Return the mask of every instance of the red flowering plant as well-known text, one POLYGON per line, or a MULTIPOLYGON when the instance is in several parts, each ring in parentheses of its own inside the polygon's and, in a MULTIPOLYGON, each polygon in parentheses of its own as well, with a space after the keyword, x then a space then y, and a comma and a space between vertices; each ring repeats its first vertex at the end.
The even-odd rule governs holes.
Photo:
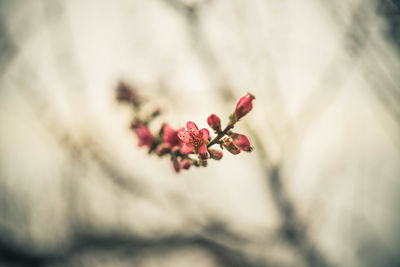
POLYGON ((157 109, 148 114, 142 114, 141 108, 145 103, 144 99, 138 95, 135 89, 125 83, 120 82, 116 89, 116 98, 118 102, 131 105, 135 113, 131 126, 132 131, 134 132, 138 140, 138 146, 147 148, 150 155, 154 153, 160 157, 169 156, 171 160, 174 170, 178 172, 182 169, 188 169, 192 166, 198 167, 203 166, 207 166, 207 159, 220 160, 223 156, 222 150, 211 148, 212 146, 219 145, 221 149, 225 149, 232 154, 237 155, 242 151, 249 152, 253 150, 250 141, 245 135, 233 132, 232 130, 237 122, 248 113, 252 110, 253 106, 252 102, 255 98, 252 94, 248 93, 239 100, 234 111, 229 117, 229 121, 225 128, 222 130, 220 118, 216 115, 212 114, 207 118, 207 122, 216 135, 211 139, 209 131, 205 128, 199 130, 197 126, 194 122, 190 121, 186 123, 186 128, 175 129, 171 128, 168 124, 164 123, 156 134, 151 132, 148 126, 153 120, 161 114, 161 110, 157 109))

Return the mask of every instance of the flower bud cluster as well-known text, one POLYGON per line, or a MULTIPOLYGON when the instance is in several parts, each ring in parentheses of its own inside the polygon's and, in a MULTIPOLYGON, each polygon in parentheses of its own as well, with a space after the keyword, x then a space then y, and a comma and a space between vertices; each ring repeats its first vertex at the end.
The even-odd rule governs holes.
POLYGON ((248 93, 239 100, 234 111, 229 118, 229 122, 226 127, 222 130, 220 117, 212 113, 207 119, 207 123, 217 136, 211 139, 209 130, 205 128, 199 130, 196 124, 191 121, 187 122, 185 128, 174 129, 164 122, 157 134, 153 134, 150 130, 148 126, 154 118, 159 116, 162 112, 157 108, 148 114, 142 114, 142 106, 146 104, 143 98, 139 96, 134 88, 121 81, 116 88, 116 98, 118 102, 131 104, 135 112, 133 120, 130 127, 138 140, 138 146, 147 148, 150 154, 153 153, 160 157, 168 156, 172 163, 173 169, 178 173, 181 169, 188 170, 191 166, 200 167, 207 167, 207 159, 220 160, 223 156, 223 151, 218 149, 210 148, 214 145, 219 144, 221 148, 226 150, 235 155, 239 154, 242 151, 251 152, 253 149, 248 138, 244 135, 232 132, 236 122, 252 110, 252 102, 255 98, 252 94, 248 93))

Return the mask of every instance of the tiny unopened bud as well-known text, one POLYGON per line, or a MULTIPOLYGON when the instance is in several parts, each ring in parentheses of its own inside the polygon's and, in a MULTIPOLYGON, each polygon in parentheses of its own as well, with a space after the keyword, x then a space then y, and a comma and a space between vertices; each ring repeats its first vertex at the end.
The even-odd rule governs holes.
POLYGON ((149 129, 143 124, 138 124, 133 127, 132 128, 132 124, 131 127, 135 133, 139 141, 138 146, 146 146, 151 147, 154 138, 153 137, 149 129))
POLYGON ((213 130, 217 132, 221 132, 221 122, 220 118, 216 115, 215 114, 211 114, 207 119, 207 122, 208 124, 213 130))
POLYGON ((181 167, 184 169, 189 169, 192 164, 192 160, 191 160, 187 158, 186 158, 182 160, 181 163, 181 167))
POLYGON ((207 164, 207 160, 199 160, 199 164, 203 167, 207 167, 208 163, 207 164))
POLYGON ((236 146, 235 145, 232 140, 228 140, 224 141, 222 145, 226 149, 231 153, 235 155, 239 154, 241 151, 241 149, 236 146))
POLYGON ((205 153, 198 153, 198 158, 201 160, 207 160, 209 157, 210 155, 207 150, 205 153))
POLYGON ((156 151, 157 155, 162 156, 166 154, 171 151, 171 146, 167 143, 160 143, 162 144, 158 145, 156 151))
POLYGON ((220 160, 223 156, 223 152, 220 150, 213 149, 209 149, 210 157, 215 160, 220 160))
POLYGON ((250 143, 249 139, 244 135, 235 133, 234 132, 231 136, 234 144, 242 150, 247 152, 251 152, 253 149, 253 148, 250 143))
POLYGON ((178 173, 179 172, 181 167, 180 164, 175 156, 172 157, 172 158, 174 170, 178 173))
POLYGON ((249 112, 251 111, 253 107, 252 102, 255 98, 253 94, 248 93, 240 99, 237 104, 234 114, 236 118, 236 120, 238 120, 244 116, 249 112))

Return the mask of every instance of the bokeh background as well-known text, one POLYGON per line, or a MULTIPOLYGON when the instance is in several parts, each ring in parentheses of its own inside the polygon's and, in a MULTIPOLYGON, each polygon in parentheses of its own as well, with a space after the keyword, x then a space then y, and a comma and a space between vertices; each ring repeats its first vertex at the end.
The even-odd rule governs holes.
POLYGON ((0 266, 327 266, 400 266, 400 2, 396 0, 297 1, 285 0, 150 0, 146 1, 62 0, 1 0, 0 5, 0 266), (115 102, 115 87, 120 79, 130 83, 155 107, 161 107, 165 113, 154 122, 154 131, 165 121, 176 129, 190 120, 205 128, 208 114, 217 113, 225 124, 239 98, 248 91, 256 95, 253 110, 235 129, 249 136, 255 148, 252 153, 235 156, 226 153, 220 162, 210 162, 209 166, 175 174, 168 159, 151 156, 137 146, 137 140, 129 129, 132 110, 115 102))

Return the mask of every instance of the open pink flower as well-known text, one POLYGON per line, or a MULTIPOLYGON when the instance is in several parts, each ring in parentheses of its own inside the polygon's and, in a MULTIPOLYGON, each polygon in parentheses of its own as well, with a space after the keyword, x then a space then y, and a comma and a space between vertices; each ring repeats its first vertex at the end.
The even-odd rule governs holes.
POLYGON ((156 150, 156 153, 160 156, 162 156, 170 152, 175 153, 175 151, 179 150, 181 145, 181 142, 179 138, 178 139, 177 131, 171 128, 168 124, 164 124, 162 127, 163 143, 159 144, 156 150))
POLYGON ((183 145, 180 151, 184 154, 188 154, 192 152, 199 154, 204 158, 206 154, 208 159, 207 143, 208 145, 209 132, 206 128, 199 130, 194 122, 189 121, 186 126, 188 130, 182 129, 178 129, 178 138, 182 141, 183 145))
POLYGON ((176 131, 169 126, 168 124, 164 124, 163 129, 163 139, 164 143, 169 144, 171 148, 173 148, 177 146, 180 147, 181 143, 181 142, 178 136, 178 131, 176 131))

